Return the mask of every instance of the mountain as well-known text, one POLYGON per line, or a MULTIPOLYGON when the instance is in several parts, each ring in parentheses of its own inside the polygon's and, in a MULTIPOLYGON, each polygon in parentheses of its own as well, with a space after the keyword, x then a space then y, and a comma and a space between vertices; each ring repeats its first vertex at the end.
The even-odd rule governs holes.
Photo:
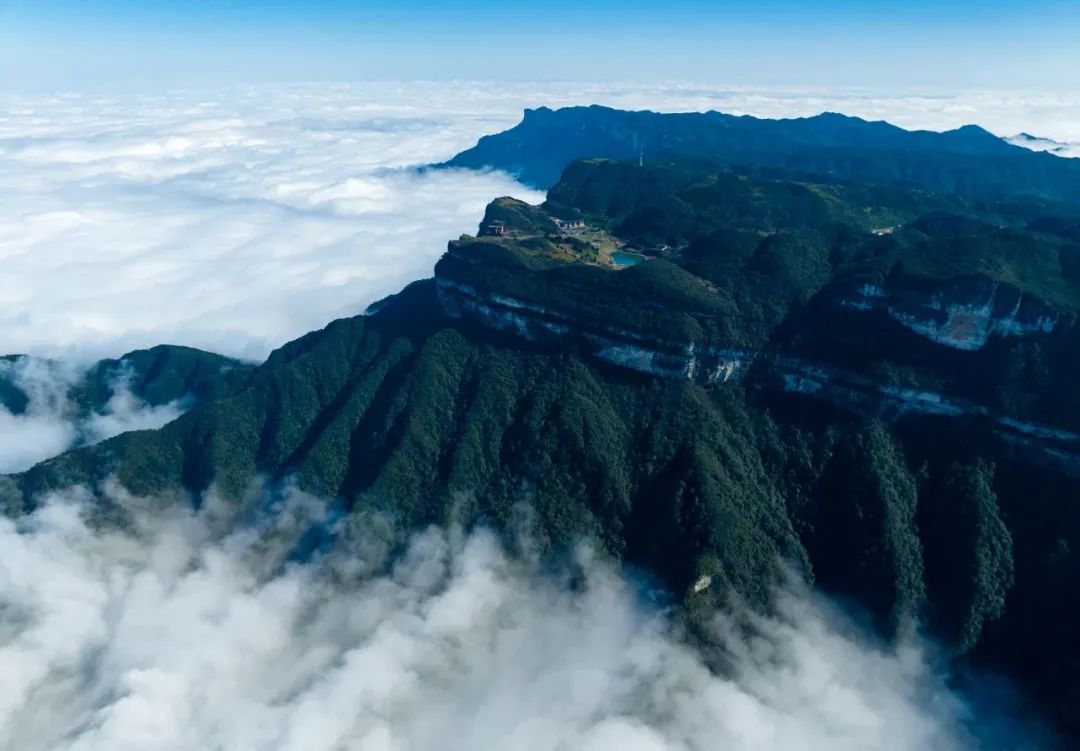
POLYGON ((131 352, 117 359, 103 360, 88 367, 74 362, 19 355, 0 356, 0 469, 0 473, 21 471, 73 447, 90 445, 127 431, 157 429, 200 402, 212 401, 241 383, 253 366, 218 355, 184 347, 162 346, 131 352))
MULTIPOLYGON (((294 480, 303 489, 337 499, 349 513, 385 512, 405 527, 437 523, 485 524, 510 534, 528 524, 541 554, 562 552, 587 535, 614 557, 654 573, 679 601, 688 627, 732 594, 768 610, 771 586, 790 571, 861 605, 884 635, 897 634, 918 617, 963 666, 989 667, 1013 678, 1075 738, 1080 732, 1080 606, 1070 592, 1080 561, 1080 402, 1074 385, 1080 368, 1080 209, 1044 200, 945 194, 872 183, 776 179, 723 170, 700 160, 645 163, 593 158, 570 163, 541 207, 502 197, 490 204, 477 234, 451 241, 432 278, 280 348, 254 370, 200 370, 204 401, 160 430, 131 432, 0 479, 0 500, 11 515, 26 512, 45 491, 79 483, 99 492, 107 476, 134 494, 188 493, 195 503, 212 486, 226 499, 239 499, 257 479, 294 480)), ((997 150, 976 133, 958 134, 965 148, 997 150)), ((163 393, 176 394, 193 371, 180 367, 163 393)))
POLYGON ((1027 195, 1058 201, 1080 202, 1080 163, 1013 145, 978 127, 970 125, 942 133, 904 130, 894 125, 831 113, 805 118, 772 120, 714 112, 666 114, 644 111, 623 111, 597 106, 526 110, 522 122, 510 130, 481 138, 478 143, 441 166, 477 169, 490 168, 508 171, 527 184, 546 189, 555 184, 571 161, 587 157, 649 162, 692 159, 751 175, 819 180, 825 179, 914 188, 984 198, 1027 195))

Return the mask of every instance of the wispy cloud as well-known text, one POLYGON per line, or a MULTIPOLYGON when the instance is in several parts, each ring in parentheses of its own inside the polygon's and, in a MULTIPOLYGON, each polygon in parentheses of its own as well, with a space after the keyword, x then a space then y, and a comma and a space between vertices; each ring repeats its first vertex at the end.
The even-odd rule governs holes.
POLYGON ((0 380, 12 386, 26 397, 26 403, 14 410, 0 402, 0 474, 19 472, 75 446, 93 444, 131 430, 158 428, 178 417, 185 409, 181 400, 155 406, 149 406, 131 392, 130 374, 121 369, 112 374, 109 399, 99 408, 76 404, 72 397, 72 390, 84 375, 80 369, 70 364, 25 356, 0 362, 0 380))
POLYGON ((338 749, 734 749, 944 749, 973 747, 978 718, 950 691, 919 644, 889 648, 870 639, 836 609, 798 587, 779 594, 775 617, 752 616, 736 607, 716 615, 715 634, 730 658, 727 675, 716 674, 681 637, 665 613, 646 603, 635 584, 584 549, 568 569, 577 584, 506 552, 491 534, 429 531, 413 537, 404 556, 388 560, 388 527, 376 519, 350 518, 333 553, 309 563, 289 563, 294 541, 327 519, 324 505, 288 490, 260 526, 236 525, 235 511, 209 499, 197 516, 169 502, 113 497, 129 520, 123 528, 88 524, 81 492, 56 495, 30 517, 0 521, 0 748, 33 751, 204 749, 303 751, 338 749))
POLYGON ((1037 136, 1027 133, 1021 133, 1007 139, 1010 143, 1036 151, 1047 152, 1060 157, 1073 158, 1080 158, 1080 141, 1072 142, 1064 142, 1044 137, 1037 136))
POLYGON ((768 116, 797 116, 832 110, 893 121, 908 127, 949 128, 974 120, 1005 136, 1023 131, 1079 142, 1080 98, 992 93, 880 95, 874 92, 596 84, 501 84, 460 82, 297 86, 209 92, 178 92, 165 97, 70 95, 41 98, 4 98, 0 107, 0 352, 97 357, 164 342, 187 344, 259 360, 271 348, 339 316, 353 314, 408 281, 427 275, 449 238, 474 229, 488 200, 501 194, 540 199, 505 176, 447 172, 417 174, 409 167, 447 158, 485 134, 513 125, 524 106, 594 103, 663 110, 715 109, 768 116))

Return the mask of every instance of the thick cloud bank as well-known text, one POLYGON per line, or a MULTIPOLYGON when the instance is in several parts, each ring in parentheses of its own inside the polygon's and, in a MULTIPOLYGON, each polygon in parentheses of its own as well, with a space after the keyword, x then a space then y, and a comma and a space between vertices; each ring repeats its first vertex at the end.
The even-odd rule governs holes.
POLYGON ((0 360, 0 385, 6 383, 26 396, 26 402, 16 411, 0 402, 0 474, 19 472, 77 445, 93 444, 127 431, 161 427, 182 414, 184 407, 180 400, 156 406, 149 406, 131 392, 128 376, 122 372, 116 373, 111 383, 111 396, 99 410, 77 405, 72 398, 72 389, 82 375, 78 369, 62 363, 27 357, 0 360))
POLYGON ((505 176, 449 172, 418 174, 409 167, 446 158, 518 120, 523 106, 595 103, 670 111, 716 109, 767 116, 795 116, 835 110, 871 118, 886 118, 908 127, 946 128, 976 121, 1005 136, 1024 131, 1061 140, 1080 141, 1080 100, 1028 94, 904 95, 880 96, 872 92, 564 83, 516 85, 466 82, 290 86, 146 96, 85 94, 30 98, 0 97, 0 353, 102 357, 169 341, 257 359, 273 347, 340 316, 353 314, 406 282, 427 275, 449 238, 474 229, 487 202, 501 193, 540 199, 505 176))
POLYGON ((407 103, 377 102, 329 88, 308 92, 185 94, 164 98, 100 98, 76 96, 7 104, 0 124, 0 351, 54 356, 76 350, 96 358, 163 342, 188 344, 233 355, 261 358, 269 349, 337 317, 359 313, 370 301, 428 273, 448 238, 474 228, 488 200, 507 193, 536 198, 504 176, 449 173, 418 175, 402 167, 447 154, 468 140, 452 117, 425 114, 425 101, 413 96, 407 103))
POLYGON ((798 590, 781 594, 776 618, 718 613, 715 634, 732 654, 730 678, 718 677, 677 637, 670 622, 628 580, 584 551, 573 565, 574 580, 540 572, 525 556, 508 556, 491 535, 429 531, 414 537, 403 555, 386 565, 390 535, 379 519, 338 523, 339 547, 313 561, 295 563, 296 541, 308 550, 311 526, 329 523, 325 507, 294 491, 237 527, 237 518, 211 499, 198 515, 176 511, 183 505, 120 500, 104 525, 97 522, 77 491, 56 496, 28 518, 0 520, 0 749, 23 751, 361 751, 445 749, 605 749, 853 750, 974 748, 970 710, 946 688, 918 645, 889 649, 863 638, 851 623, 817 598, 798 590))

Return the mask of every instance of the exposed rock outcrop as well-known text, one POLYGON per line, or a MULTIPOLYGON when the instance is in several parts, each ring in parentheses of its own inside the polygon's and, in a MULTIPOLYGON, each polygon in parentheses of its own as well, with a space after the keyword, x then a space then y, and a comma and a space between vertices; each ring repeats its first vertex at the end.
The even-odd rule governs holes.
MULTIPOLYGON (((665 339, 592 321, 576 320, 557 310, 440 277, 436 281, 439 300, 447 315, 534 342, 574 341, 588 355, 605 363, 656 377, 686 379, 708 384, 740 380, 755 364, 757 380, 770 388, 820 399, 847 411, 893 422, 906 416, 977 417, 991 420, 996 435, 1027 457, 1056 464, 1070 473, 1080 474, 1080 435, 1049 426, 992 415, 985 406, 947 394, 886 384, 858 373, 779 353, 713 346, 703 341, 665 339)), ((983 346, 991 335, 1016 336, 1051 331, 1055 322, 1048 307, 1010 287, 975 278, 920 293, 911 290, 891 294, 879 286, 863 285, 854 296, 844 298, 840 304, 861 310, 883 307, 894 320, 942 345, 970 351, 983 346)))
POLYGON ((844 297, 841 304, 856 310, 884 310, 893 319, 909 329, 942 345, 963 350, 976 350, 982 348, 992 336, 1025 336, 1053 331, 1058 316, 1048 305, 1010 285, 999 283, 981 275, 932 283, 910 283, 914 280, 890 281, 883 285, 869 283, 861 285, 844 297))
POLYGON ((445 278, 436 278, 437 292, 445 314, 457 319, 466 319, 495 331, 513 334, 531 342, 550 342, 573 339, 591 356, 606 363, 662 378, 684 378, 708 383, 723 382, 738 378, 753 361, 753 351, 708 346, 700 341, 665 339, 601 323, 576 320, 552 308, 527 302, 445 278))

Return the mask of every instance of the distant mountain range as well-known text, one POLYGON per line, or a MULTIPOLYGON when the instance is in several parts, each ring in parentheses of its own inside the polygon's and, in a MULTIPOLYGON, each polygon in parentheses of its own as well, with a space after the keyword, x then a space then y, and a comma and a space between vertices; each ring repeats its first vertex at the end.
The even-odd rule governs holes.
POLYGON ((836 115, 788 121, 575 108, 530 110, 522 124, 454 158, 448 165, 507 169, 550 189, 541 207, 502 197, 491 203, 476 234, 452 240, 433 274, 369 309, 290 342, 253 370, 190 351, 156 350, 127 358, 146 398, 174 398, 190 383, 201 403, 161 430, 128 433, 0 479, 0 501, 10 514, 26 513, 46 491, 78 483, 97 489, 108 476, 136 494, 218 491, 225 499, 242 497, 256 478, 294 479, 302 489, 338 499, 353 514, 380 509, 405 527, 460 522, 518 530, 525 504, 540 555, 562 553, 585 535, 613 557, 651 571, 672 592, 691 634, 707 639, 702 623, 731 593, 764 610, 784 567, 865 607, 884 636, 896 635, 917 618, 948 647, 958 666, 988 666, 1013 678, 1073 739, 1080 738, 1080 602, 1072 592, 1080 572, 1080 197, 1079 163, 1013 146, 978 128, 923 134, 836 115))
POLYGON ((480 169, 487 167, 508 171, 526 183, 544 189, 553 186, 569 163, 579 158, 606 158, 636 162, 694 159, 747 174, 776 178, 842 180, 921 189, 984 198, 1025 195, 1058 201, 1080 201, 1080 163, 1020 147, 972 125, 941 133, 926 131, 908 131, 885 122, 873 122, 832 112, 805 118, 773 120, 711 112, 703 113, 663 114, 647 111, 632 112, 594 106, 552 110, 544 107, 526 110, 523 121, 510 130, 481 138, 477 145, 448 161, 446 166, 480 169))

